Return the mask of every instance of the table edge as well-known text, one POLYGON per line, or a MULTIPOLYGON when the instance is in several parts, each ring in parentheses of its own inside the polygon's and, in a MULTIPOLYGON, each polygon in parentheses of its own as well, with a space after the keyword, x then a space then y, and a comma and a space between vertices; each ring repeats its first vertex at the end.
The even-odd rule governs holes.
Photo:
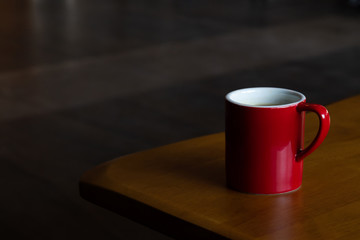
POLYGON ((221 235, 176 217, 138 201, 115 192, 108 190, 98 186, 80 181, 79 184, 79 191, 82 198, 96 205, 116 213, 133 221, 148 227, 154 230, 176 239, 198 239, 221 240, 230 239, 221 235), (155 220, 161 219, 161 221, 153 221, 155 220))

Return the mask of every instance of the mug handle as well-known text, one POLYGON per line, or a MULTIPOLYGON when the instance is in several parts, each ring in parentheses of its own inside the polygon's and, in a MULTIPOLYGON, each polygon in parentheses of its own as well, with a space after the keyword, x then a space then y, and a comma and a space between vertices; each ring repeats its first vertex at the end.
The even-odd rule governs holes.
POLYGON ((303 150, 300 149, 296 156, 296 160, 299 161, 303 159, 309 155, 322 143, 326 136, 329 130, 330 124, 330 117, 328 111, 324 106, 317 104, 312 104, 303 102, 298 104, 297 109, 300 112, 304 111, 308 111, 316 113, 319 119, 319 129, 317 134, 315 138, 310 145, 303 150))

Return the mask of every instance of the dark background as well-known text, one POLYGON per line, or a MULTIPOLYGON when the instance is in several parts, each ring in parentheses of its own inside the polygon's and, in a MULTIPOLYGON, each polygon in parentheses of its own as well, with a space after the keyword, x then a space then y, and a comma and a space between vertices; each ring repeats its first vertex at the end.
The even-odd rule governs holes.
POLYGON ((360 93, 360 9, 343 1, 285 0, 134 0, 130 1, 100 0, 5 0, 0 2, 0 189, 0 235, 6 239, 169 239, 160 234, 85 201, 78 195, 78 179, 84 171, 100 163, 122 155, 202 135, 224 131, 224 96, 226 92, 240 88, 258 86, 276 86, 302 91, 307 97, 309 102, 327 104, 360 93))

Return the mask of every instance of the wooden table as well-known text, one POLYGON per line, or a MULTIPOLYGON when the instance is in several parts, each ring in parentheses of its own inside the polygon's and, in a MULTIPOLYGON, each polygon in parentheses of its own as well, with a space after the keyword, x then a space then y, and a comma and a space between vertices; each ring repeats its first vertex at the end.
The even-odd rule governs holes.
MULTIPOLYGON (((224 166, 224 132, 188 140, 150 150, 121 157, 98 166, 84 173, 80 181, 80 192, 82 197, 90 201, 173 237, 184 239, 302 239, 360 239, 360 95, 328 106, 331 117, 331 127, 328 136, 321 146, 305 160, 303 182, 301 189, 295 192, 281 195, 257 195, 243 194, 226 188, 224 166)), ((317 118, 308 113, 305 135, 307 144, 311 141, 318 125, 317 118)))

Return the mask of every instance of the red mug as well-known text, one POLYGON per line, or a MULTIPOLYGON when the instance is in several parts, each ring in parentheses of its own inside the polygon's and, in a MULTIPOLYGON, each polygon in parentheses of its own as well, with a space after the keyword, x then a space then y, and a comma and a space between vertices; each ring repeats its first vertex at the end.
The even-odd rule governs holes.
POLYGON ((320 105, 307 103, 304 95, 296 91, 279 88, 261 87, 236 90, 226 94, 226 124, 225 128, 226 144, 226 178, 228 187, 245 193, 264 194, 278 194, 293 191, 300 188, 302 181, 303 159, 314 151, 321 143, 327 135, 330 125, 330 118, 327 109, 320 105), (318 116, 320 123, 317 135, 311 144, 305 150, 303 146, 305 111, 315 112, 318 116))

